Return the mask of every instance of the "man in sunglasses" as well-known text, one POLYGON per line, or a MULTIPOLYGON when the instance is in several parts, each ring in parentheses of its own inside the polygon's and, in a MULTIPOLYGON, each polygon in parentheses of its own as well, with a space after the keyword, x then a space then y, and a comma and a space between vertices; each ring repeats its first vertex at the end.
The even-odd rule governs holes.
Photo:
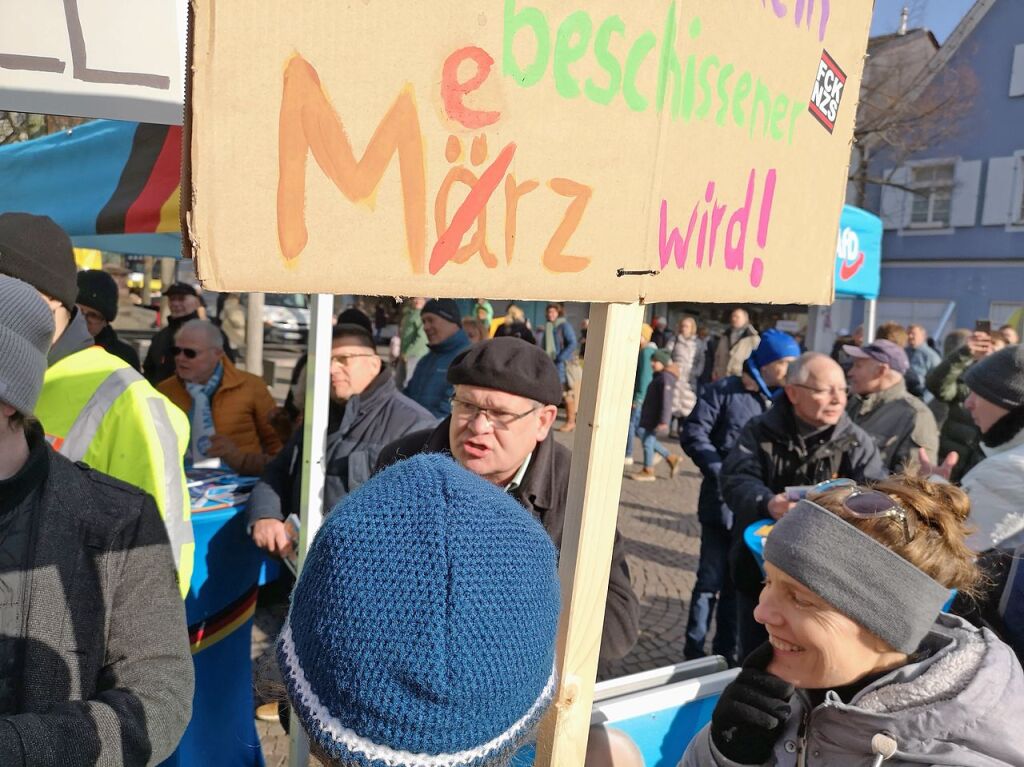
POLYGON ((723 498, 734 514, 730 565, 737 593, 739 657, 743 657, 767 640, 765 629, 752 618, 762 587, 763 573, 742 539, 746 528, 758 521, 780 519, 797 501, 786 493, 787 487, 813 485, 832 478, 847 477, 861 483, 887 476, 873 438, 850 420, 845 411, 847 400, 846 380, 840 365, 824 354, 809 352, 802 355, 788 367, 783 396, 778 397, 770 410, 747 423, 723 465, 720 477, 723 498))
MULTIPOLYGON (((561 543, 569 476, 571 451, 555 442, 551 430, 563 392, 555 364, 540 347, 512 336, 481 341, 455 358, 448 370, 447 380, 454 388, 450 415, 435 428, 416 432, 387 446, 380 454, 379 469, 411 455, 426 452, 450 453, 459 464, 508 492, 542 523, 557 547, 561 543)), ((639 631, 637 599, 632 589, 622 541, 617 533, 613 554, 600 656, 604 661, 625 656, 635 643, 639 631)))
POLYGON ((50 217, 21 213, 0 214, 0 272, 22 280, 36 289, 49 306, 55 325, 54 340, 47 359, 48 368, 36 412, 51 445, 59 453, 152 494, 163 517, 175 556, 182 598, 188 593, 194 555, 194 544, 182 457, 188 443, 188 420, 127 363, 97 346, 75 301, 78 295, 77 270, 72 245, 66 233, 50 217))
POLYGON ((847 412, 851 419, 874 438, 881 454, 883 463, 889 472, 916 471, 919 451, 922 447, 932 462, 937 458, 939 438, 938 428, 931 410, 917 397, 908 392, 905 377, 910 365, 903 347, 892 341, 881 339, 861 347, 846 345, 842 349, 854 362, 847 376, 855 395, 848 404, 847 412))
MULTIPOLYGON (((176 335, 185 323, 200 318, 199 310, 202 304, 198 291, 190 283, 178 282, 168 286, 163 293, 168 299, 169 315, 166 326, 160 330, 153 336, 143 364, 143 374, 155 386, 175 374, 175 360, 170 352, 176 335)), ((226 337, 222 333, 221 344, 225 354, 234 362, 235 356, 226 337)))
MULTIPOLYGON (((392 374, 376 352, 370 323, 357 310, 342 313, 333 331, 330 370, 330 404, 324 463, 326 471, 322 510, 327 513, 347 495, 364 483, 373 473, 381 449, 390 442, 404 435, 435 425, 436 419, 424 408, 400 392, 392 374)), ((303 432, 299 428, 278 455, 266 467, 250 498, 248 509, 248 519, 253 539, 257 546, 276 556, 289 556, 294 546, 284 520, 300 511, 303 432)))
POLYGON ((176 374, 160 383, 157 389, 189 416, 191 431, 187 462, 194 466, 226 465, 239 475, 259 475, 270 459, 280 451, 281 443, 268 418, 276 406, 263 379, 251 373, 238 370, 223 352, 221 331, 210 321, 195 319, 184 324, 178 331, 170 351, 174 358, 176 374))

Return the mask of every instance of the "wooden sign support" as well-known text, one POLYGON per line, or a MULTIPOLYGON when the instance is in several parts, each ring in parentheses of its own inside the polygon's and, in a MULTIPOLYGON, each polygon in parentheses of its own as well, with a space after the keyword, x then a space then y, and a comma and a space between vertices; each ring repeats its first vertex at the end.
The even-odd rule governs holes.
POLYGON ((621 487, 623 456, 634 383, 643 312, 642 304, 593 304, 591 308, 586 357, 560 556, 562 607, 558 636, 559 688, 554 704, 542 725, 538 740, 537 767, 583 767, 589 727, 621 487))
MULTIPOLYGON (((303 425, 303 458, 300 502, 301 518, 297 571, 301 572, 307 552, 322 522, 323 491, 325 480, 324 456, 330 398, 330 363, 334 296, 327 294, 312 295, 303 425)), ((293 709, 290 715, 290 729, 289 766, 294 767, 306 767, 309 762, 309 744, 302 725, 293 709)))

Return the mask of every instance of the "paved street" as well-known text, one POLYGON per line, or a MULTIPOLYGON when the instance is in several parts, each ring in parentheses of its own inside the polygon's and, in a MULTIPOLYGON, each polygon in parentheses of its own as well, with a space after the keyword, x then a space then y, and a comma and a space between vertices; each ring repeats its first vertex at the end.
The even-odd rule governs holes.
MULTIPOLYGON (((699 528, 696 517, 696 502, 700 480, 699 473, 689 459, 685 459, 680 471, 673 480, 667 480, 668 468, 664 463, 658 464, 659 482, 643 483, 623 479, 618 528, 627 541, 627 554, 634 588, 640 601, 641 634, 632 652, 622 660, 601 665, 599 677, 609 678, 682 662, 683 636, 690 592, 694 581, 699 551, 699 528)), ((253 648, 258 667, 266 665, 267 653, 283 619, 284 605, 275 604, 257 609, 253 648)), ((287 763, 287 740, 278 724, 257 722, 268 767, 281 767, 287 763)), ((558 440, 571 447, 571 435, 557 434, 558 440)), ((675 453, 681 452, 676 442, 665 441, 675 453)), ((624 474, 632 473, 637 467, 625 467, 624 474)))

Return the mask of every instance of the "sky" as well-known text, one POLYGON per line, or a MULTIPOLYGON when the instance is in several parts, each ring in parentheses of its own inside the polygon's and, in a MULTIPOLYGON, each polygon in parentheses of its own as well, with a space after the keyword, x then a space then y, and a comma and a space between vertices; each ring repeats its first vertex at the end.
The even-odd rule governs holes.
POLYGON ((943 43, 976 0, 876 0, 870 33, 873 36, 894 32, 898 29, 901 9, 906 5, 909 10, 908 28, 924 27, 931 30, 940 44, 943 43))

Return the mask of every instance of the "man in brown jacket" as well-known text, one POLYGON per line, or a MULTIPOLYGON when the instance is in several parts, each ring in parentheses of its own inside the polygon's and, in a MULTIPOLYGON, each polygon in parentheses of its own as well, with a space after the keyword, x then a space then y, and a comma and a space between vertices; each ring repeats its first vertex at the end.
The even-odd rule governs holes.
POLYGON ((218 459, 239 474, 259 475, 269 461, 281 448, 281 441, 267 418, 275 404, 263 380, 255 375, 238 370, 223 353, 220 330, 207 320, 192 320, 183 325, 177 334, 171 351, 174 357, 176 374, 160 383, 157 389, 189 415, 191 427, 190 447, 185 461, 194 466, 216 465, 218 459))

